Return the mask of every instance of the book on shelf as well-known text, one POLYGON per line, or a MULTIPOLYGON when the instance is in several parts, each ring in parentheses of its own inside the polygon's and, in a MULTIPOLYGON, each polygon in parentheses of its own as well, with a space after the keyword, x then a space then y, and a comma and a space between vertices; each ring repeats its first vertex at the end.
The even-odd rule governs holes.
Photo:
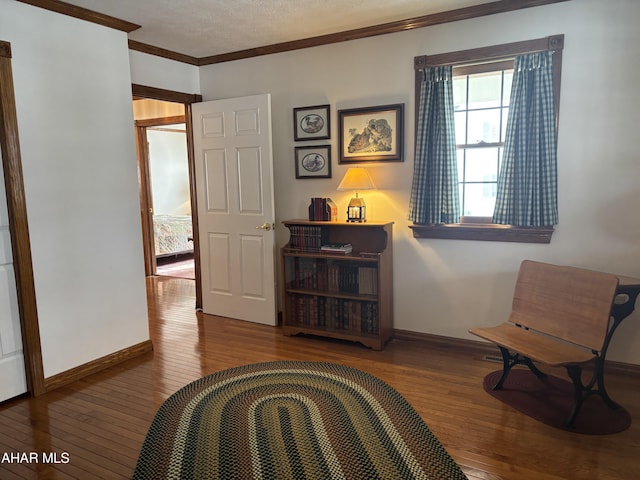
POLYGON ((320 250, 321 252, 332 253, 340 253, 347 254, 352 253, 353 249, 351 243, 329 243, 321 245, 320 250))
POLYGON ((377 268, 371 267, 359 267, 358 272, 358 290, 359 294, 366 295, 378 295, 378 272, 377 268))
POLYGON ((320 251, 321 246, 327 242, 328 232, 320 226, 312 225, 298 225, 289 227, 290 235, 289 247, 293 249, 298 249, 307 252, 316 252, 320 251))
POLYGON ((311 327, 348 332, 354 334, 370 334, 377 335, 379 331, 379 314, 377 302, 360 301, 340 298, 292 294, 288 306, 288 323, 311 327))

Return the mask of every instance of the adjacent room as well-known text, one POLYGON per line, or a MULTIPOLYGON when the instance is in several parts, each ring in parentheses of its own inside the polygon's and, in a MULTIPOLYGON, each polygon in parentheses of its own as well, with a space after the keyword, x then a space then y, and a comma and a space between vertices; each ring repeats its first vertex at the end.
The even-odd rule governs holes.
POLYGON ((145 270, 147 274, 195 279, 195 270, 193 248, 193 229, 190 180, 185 118, 183 104, 143 98, 134 98, 133 104, 138 144, 138 167, 140 182, 141 212, 143 228, 143 237, 146 263, 145 270))

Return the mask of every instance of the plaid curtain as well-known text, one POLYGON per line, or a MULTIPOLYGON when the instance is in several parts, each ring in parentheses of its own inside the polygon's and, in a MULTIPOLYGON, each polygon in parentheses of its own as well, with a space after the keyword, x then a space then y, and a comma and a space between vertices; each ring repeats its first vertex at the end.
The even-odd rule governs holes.
POLYGON ((453 75, 451 66, 425 68, 420 91, 414 172, 408 219, 419 224, 458 223, 460 214, 453 100, 453 75))
POLYGON ((494 223, 522 226, 548 226, 558 224, 557 199, 557 173, 556 134, 552 66, 552 52, 541 52, 516 57, 504 148, 503 161, 498 179, 496 204, 493 217, 494 223))

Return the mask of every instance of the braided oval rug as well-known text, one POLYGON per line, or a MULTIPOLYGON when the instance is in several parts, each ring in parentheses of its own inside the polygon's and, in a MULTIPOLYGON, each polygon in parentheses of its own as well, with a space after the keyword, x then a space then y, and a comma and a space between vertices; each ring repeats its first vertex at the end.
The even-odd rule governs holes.
POLYGON ((165 401, 156 414, 143 445, 134 474, 134 480, 186 479, 266 479, 355 479, 415 479, 456 480, 467 478, 410 404, 392 387, 370 374, 342 365, 320 362, 279 361, 248 365, 218 372, 188 384, 165 401))

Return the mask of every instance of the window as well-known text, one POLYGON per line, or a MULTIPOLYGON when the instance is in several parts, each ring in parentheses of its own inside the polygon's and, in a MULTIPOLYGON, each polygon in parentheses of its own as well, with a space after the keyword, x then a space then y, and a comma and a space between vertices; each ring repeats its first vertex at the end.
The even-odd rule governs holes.
POLYGON ((495 206, 498 176, 504 143, 513 71, 513 62, 500 62, 496 64, 483 65, 479 68, 465 67, 453 68, 453 95, 457 152, 460 211, 463 216, 491 217, 495 206))
MULTIPOLYGON (((555 122, 557 126, 562 51, 564 35, 558 35, 539 39, 437 55, 415 57, 414 62, 416 73, 416 95, 417 99, 424 68, 448 65, 453 66, 453 94, 458 180, 461 220, 456 224, 415 224, 411 226, 415 237, 507 241, 549 243, 554 227, 520 227, 492 224, 491 220, 496 202, 497 188, 504 146, 514 66, 513 60, 516 56, 537 52, 553 52, 553 96, 555 104, 555 122)), ((416 107, 416 126, 418 112, 416 107)))

